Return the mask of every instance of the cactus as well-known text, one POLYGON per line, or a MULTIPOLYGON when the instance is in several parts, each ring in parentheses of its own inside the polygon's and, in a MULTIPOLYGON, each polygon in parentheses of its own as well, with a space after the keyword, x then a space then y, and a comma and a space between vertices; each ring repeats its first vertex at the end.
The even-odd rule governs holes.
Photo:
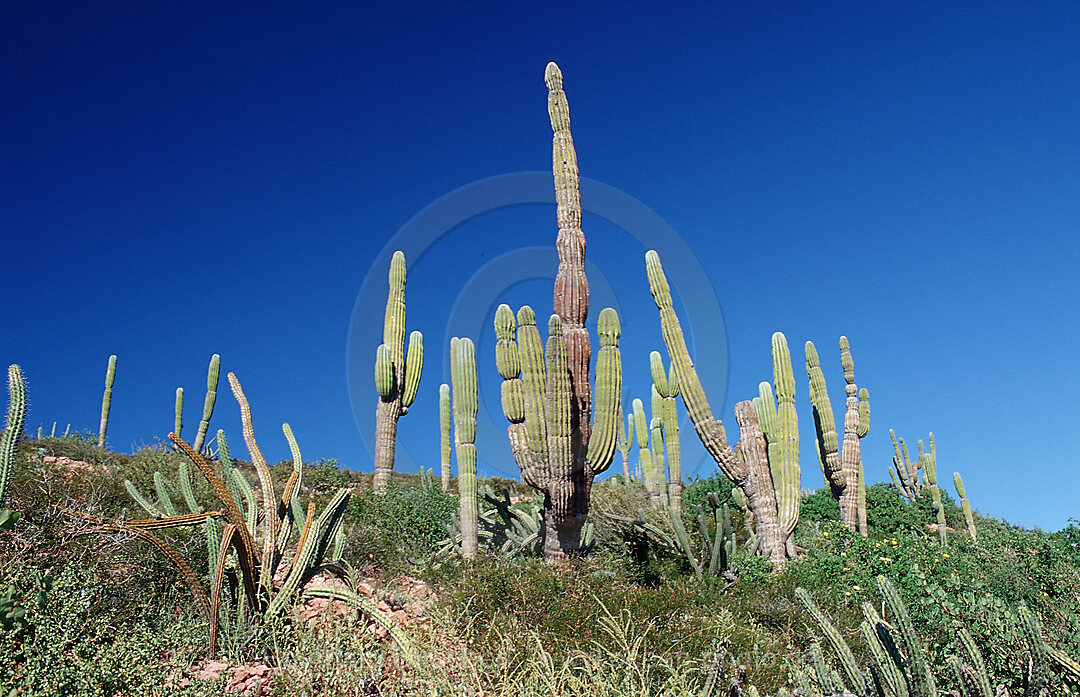
MULTIPOLYGON (((681 397, 700 440, 721 470, 746 495, 747 509, 753 516, 758 551, 766 557, 775 568, 781 566, 791 552, 780 524, 776 492, 768 458, 766 440, 760 429, 758 415, 752 401, 739 402, 735 407, 736 420, 740 427, 739 454, 729 445, 723 423, 714 417, 688 351, 679 320, 675 312, 669 285, 656 251, 651 250, 646 253, 646 268, 652 295, 659 311, 663 336, 673 367, 681 397)), ((797 510, 789 507, 785 515, 797 517, 797 510)), ((798 475, 791 480, 798 488, 798 475)))
POLYGON ((926 482, 921 481, 920 474, 923 464, 921 459, 911 460, 907 446, 903 438, 897 438, 894 431, 890 428, 890 436, 894 448, 893 467, 890 474, 894 485, 901 494, 913 502, 919 494, 926 482))
POLYGON ((419 331, 410 333, 407 350, 405 340, 405 299, 406 265, 403 253, 397 250, 392 257, 389 274, 389 288, 384 323, 383 343, 377 348, 375 366, 375 381, 378 394, 373 486, 376 491, 384 492, 390 480, 394 464, 397 422, 400 417, 407 413, 417 394, 423 363, 423 337, 419 331))
POLYGON ((454 337, 451 341, 451 367, 453 387, 454 438, 458 467, 459 510, 462 538, 461 549, 464 559, 475 559, 478 551, 477 528, 478 509, 477 504, 476 452, 475 441, 478 404, 475 351, 472 339, 454 337))
POLYGON ((443 491, 449 491, 451 480, 451 436, 452 418, 450 385, 443 383, 440 387, 440 464, 441 486, 443 491))
POLYGON ((958 472, 954 472, 953 476, 955 488, 960 499, 960 502, 969 535, 973 541, 977 541, 977 530, 974 521, 970 503, 966 496, 966 491, 961 476, 958 472))
POLYGON ((857 388, 854 379, 854 365, 847 337, 841 336, 839 343, 845 380, 845 414, 843 422, 843 440, 840 444, 823 372, 814 343, 807 341, 805 347, 806 365, 817 436, 817 447, 823 472, 834 497, 839 502, 841 522, 854 532, 859 528, 859 511, 861 456, 861 440, 869 432, 869 411, 868 390, 857 388))
POLYGON ((772 359, 776 397, 774 402, 773 390, 768 382, 760 382, 759 395, 753 402, 761 430, 766 439, 769 469, 776 496, 780 526, 789 557, 795 558, 794 531, 798 521, 801 502, 801 471, 799 463, 799 445, 797 416, 795 408, 795 382, 786 338, 780 331, 772 335, 772 359))
POLYGON ((653 508, 662 508, 664 504, 661 498, 655 467, 653 454, 649 444, 651 422, 647 419, 641 399, 634 398, 632 405, 633 413, 634 436, 638 446, 638 462, 642 479, 650 499, 650 503, 653 508))
POLYGON ((682 511, 681 450, 679 436, 678 417, 676 400, 679 391, 673 365, 665 372, 660 352, 654 351, 650 355, 650 367, 653 380, 653 389, 661 401, 657 410, 655 398, 653 416, 661 418, 664 443, 667 458, 669 504, 680 516, 682 511))
POLYGON ((204 400, 203 414, 192 447, 198 452, 203 452, 206 437, 209 427, 209 422, 212 416, 216 401, 220 370, 220 354, 213 354, 209 364, 207 378, 207 390, 204 400))
POLYGON ((947 523, 939 485, 938 485, 936 465, 936 451, 934 435, 931 431, 929 435, 930 452, 924 454, 922 441, 919 441, 919 459, 925 474, 927 487, 930 492, 934 508, 936 512, 938 533, 942 545, 947 546, 948 542, 947 533, 947 523))
POLYGON ((100 449, 104 447, 111 403, 112 389, 114 383, 117 357, 111 354, 108 361, 99 427, 99 436, 97 445, 100 449))
MULTIPOLYGON (((3 433, 0 437, 0 507, 5 503, 16 458, 16 445, 22 433, 25 422, 27 407, 26 385, 20 367, 12 363, 8 369, 9 404, 3 433)), ((13 525, 16 514, 8 514, 7 518, 13 525)))
POLYGON ((617 433, 617 440, 616 447, 622 458, 624 483, 629 483, 632 479, 629 462, 629 456, 633 434, 628 438, 627 431, 634 434, 633 419, 633 414, 626 414, 625 426, 622 418, 620 418, 617 433))
POLYGON ((553 169, 559 233, 556 241, 559 263, 553 294, 554 313, 550 319, 546 352, 542 346, 531 307, 520 308, 516 323, 510 307, 501 305, 495 315, 497 365, 503 380, 503 405, 511 448, 525 482, 545 494, 545 560, 560 561, 579 552, 583 527, 588 517, 592 480, 611 465, 621 416, 621 363, 618 346, 620 327, 615 311, 607 307, 598 318, 600 349, 597 356, 596 411, 594 415, 590 375, 591 342, 584 325, 588 314, 589 292, 584 263, 585 238, 581 228, 581 208, 577 162, 570 129, 569 111, 559 66, 549 62, 545 72, 548 95, 548 110, 553 132, 553 169))
POLYGON ((183 400, 183 396, 184 392, 182 387, 178 387, 176 390, 175 401, 175 415, 173 432, 177 433, 177 435, 180 435, 182 430, 183 400))

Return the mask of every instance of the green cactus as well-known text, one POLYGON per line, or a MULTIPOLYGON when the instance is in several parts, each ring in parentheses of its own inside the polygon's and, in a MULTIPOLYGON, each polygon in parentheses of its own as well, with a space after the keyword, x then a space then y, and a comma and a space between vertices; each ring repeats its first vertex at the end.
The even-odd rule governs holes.
POLYGON ((960 502, 969 535, 973 541, 977 541, 977 529, 975 525, 972 512, 969 501, 966 496, 966 491, 961 476, 958 472, 954 472, 953 476, 955 488, 960 499, 960 502))
POLYGON ((616 447, 622 458, 624 483, 628 484, 632 479, 629 461, 632 435, 628 438, 627 431, 633 434, 634 430, 633 423, 633 414, 626 414, 626 426, 622 418, 620 418, 617 434, 617 442, 616 447))
POLYGON ((207 378, 207 390, 204 400, 203 414, 192 447, 198 452, 202 452, 205 444, 205 440, 209 427, 209 423, 215 407, 220 370, 220 354, 213 354, 209 364, 207 378))
POLYGON ((833 494, 839 503, 841 522, 852 531, 859 529, 859 510, 861 455, 861 440, 869 432, 869 410, 868 391, 858 389, 854 381, 854 365, 847 338, 842 336, 839 341, 842 368, 844 372, 846 400, 842 444, 839 439, 824 376, 817 351, 813 343, 808 341, 805 346, 806 365, 817 436, 817 447, 823 472, 833 494))
POLYGON ((181 435, 183 424, 183 396, 184 392, 182 387, 178 387, 176 390, 175 401, 175 413, 174 426, 173 430, 177 435, 181 435))
POLYGON ((661 401, 658 409, 654 404, 653 416, 661 418, 664 443, 667 458, 669 505, 680 515, 682 511, 681 448, 679 436, 677 401, 679 391, 673 363, 666 372, 660 352, 654 351, 650 355, 650 365, 654 391, 661 401))
POLYGON ((453 387, 454 438, 458 467, 459 510, 462 538, 461 549, 464 559, 475 559, 478 551, 477 524, 478 509, 477 500, 476 452, 475 442, 478 402, 475 351, 472 339, 454 337, 451 341, 451 368, 453 387))
POLYGON ((919 458, 925 475, 927 487, 930 492, 937 519, 937 527, 940 541, 943 546, 948 546, 947 522, 937 477, 936 464, 936 451, 934 435, 931 431, 929 435, 930 453, 923 452, 923 445, 920 439, 919 444, 919 458))
POLYGON ((799 461, 799 445, 797 415, 795 407, 795 382, 786 338, 780 331, 772 335, 772 357, 776 399, 769 382, 759 383, 759 395, 753 402, 761 430, 766 439, 769 468, 778 506, 779 523, 789 557, 795 557, 794 531, 798 521, 801 502, 801 471, 799 461))
POLYGON ((394 464, 397 422, 400 417, 407 413, 417 394, 423 363, 423 338, 420 332, 414 331, 410 334, 407 349, 405 339, 405 297, 406 267, 404 254, 398 251, 393 254, 388 278, 389 288, 384 323, 383 343, 376 350, 375 381, 378 395, 373 487, 378 492, 384 491, 389 483, 394 464))
MULTIPOLYGON (((0 437, 0 507, 4 505, 10 483, 16 458, 16 447, 24 427, 27 409, 27 397, 25 380, 18 365, 12 364, 8 369, 9 404, 3 433, 0 437)), ((11 513, 6 517, 13 524, 18 514, 11 513)))
POLYGON ((116 363, 117 359, 116 355, 111 355, 108 361, 99 427, 99 436, 97 445, 100 449, 104 447, 111 403, 112 390, 115 377, 116 363))
POLYGON ((634 434, 638 447, 638 462, 643 482, 649 495, 650 503, 653 508, 662 508, 664 504, 661 498, 655 467, 653 452, 650 448, 650 430, 651 422, 646 416, 641 399, 634 398, 632 405, 632 421, 634 429, 634 434))
POLYGON ((893 467, 890 473, 893 483, 900 493, 913 502, 926 484, 920 474, 923 464, 921 458, 912 461, 906 444, 903 438, 897 438, 894 431, 890 428, 890 437, 894 448, 893 467))
POLYGON ((448 384, 442 383, 440 387, 440 465, 441 487, 443 491, 449 491, 451 482, 451 431, 452 423, 451 390, 448 384))

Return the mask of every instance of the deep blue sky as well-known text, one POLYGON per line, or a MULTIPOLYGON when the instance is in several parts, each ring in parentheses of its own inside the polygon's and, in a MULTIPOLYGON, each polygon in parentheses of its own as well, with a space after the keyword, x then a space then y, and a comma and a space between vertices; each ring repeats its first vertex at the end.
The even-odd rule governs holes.
MULTIPOLYGON (((449 191, 487 177, 551 167, 543 66, 555 59, 564 71, 582 174, 644 203, 670 224, 707 269, 724 315, 683 320, 726 327, 731 377, 706 384, 716 412, 729 422, 734 400, 754 396, 758 380, 771 377, 769 336, 783 330, 793 347, 801 422, 804 486, 821 487, 800 347, 807 338, 818 343, 837 413, 843 408, 837 337, 851 337, 858 383, 871 389, 872 427, 862 449, 869 478, 888 480, 890 426, 912 442, 934 430, 942 479, 960 470, 975 508, 1020 524, 1056 529, 1077 513, 1078 345, 1080 172, 1080 3, 734 3, 678 10, 626 5, 613 10, 552 2, 525 10, 503 4, 435 7, 366 4, 72 3, 9 3, 0 16, 0 220, 4 230, 2 362, 23 365, 32 397, 28 426, 96 428, 106 357, 119 354, 109 441, 122 451, 162 436, 171 428, 174 389, 187 388, 189 435, 197 423, 208 357, 217 351, 251 398, 260 444, 272 460, 289 457, 278 425, 291 422, 306 459, 329 457, 370 472, 371 456, 357 428, 346 380, 346 341, 358 292, 376 257, 406 220, 449 191)), ((425 332, 428 361, 416 406, 401 422, 399 437, 418 461, 438 466, 437 402, 448 313, 474 272, 513 249, 554 244, 554 206, 535 204, 486 213, 451 231, 409 268, 408 326, 425 332)), ((644 276, 642 244, 608 222, 586 215, 589 258, 621 304, 628 397, 647 395, 647 352, 663 345, 644 276)), ((482 472, 513 471, 499 412, 490 323, 477 332, 481 385, 500 427, 481 431, 482 472)), ((550 311, 550 280, 493 288, 476 311, 489 318, 496 302, 531 302, 543 317, 550 311)), ((241 453, 238 412, 223 380, 214 426, 225 428, 241 453)), ((725 346, 697 346, 696 362, 722 361, 725 346)), ((689 461, 703 452, 686 422, 682 440, 689 461)))

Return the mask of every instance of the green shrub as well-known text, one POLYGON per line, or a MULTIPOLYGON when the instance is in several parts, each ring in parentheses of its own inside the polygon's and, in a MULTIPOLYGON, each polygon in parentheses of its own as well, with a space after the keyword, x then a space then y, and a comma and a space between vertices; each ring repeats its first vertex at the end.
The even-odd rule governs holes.
POLYGON ((349 505, 348 514, 352 527, 349 531, 349 550, 381 568, 392 570, 401 570, 421 563, 436 550, 439 542, 447 537, 446 526, 459 508, 458 498, 436 487, 428 489, 399 485, 392 482, 385 493, 379 494, 369 490, 353 496, 349 505))
POLYGON ((696 513, 698 505, 702 510, 710 511, 711 507, 708 497, 708 493, 714 493, 718 496, 720 504, 728 503, 732 510, 737 510, 732 497, 733 484, 722 472, 715 472, 711 476, 703 478, 695 476, 684 486, 682 494, 683 504, 683 510, 696 513))

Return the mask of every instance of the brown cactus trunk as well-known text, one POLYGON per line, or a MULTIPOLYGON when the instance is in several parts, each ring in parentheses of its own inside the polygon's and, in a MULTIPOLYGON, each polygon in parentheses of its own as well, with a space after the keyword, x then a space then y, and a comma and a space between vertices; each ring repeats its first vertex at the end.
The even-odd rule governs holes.
POLYGON ((574 515, 560 521, 553 508, 545 507, 544 515, 545 519, 544 554, 545 561, 551 563, 564 563, 579 554, 581 532, 587 518, 585 514, 574 515))
POLYGON ((841 446, 840 461, 841 476, 844 483, 839 496, 840 522, 853 532, 857 531, 858 519, 858 481, 861 452, 860 440, 857 433, 859 421, 857 389, 854 384, 847 384, 846 389, 846 407, 844 421, 844 433, 841 446))
POLYGON ((766 440, 760 429, 756 410, 750 401, 742 401, 735 405, 735 416, 740 428, 740 440, 738 444, 746 466, 746 478, 739 483, 747 499, 747 507, 753 518, 760 551, 774 567, 783 566, 787 555, 787 537, 779 523, 778 506, 768 461, 766 440))
POLYGON ((394 464, 396 443, 396 429, 398 420, 402 413, 400 396, 390 400, 379 399, 376 411, 376 430, 373 485, 374 490, 380 492, 385 490, 391 479, 394 464))

